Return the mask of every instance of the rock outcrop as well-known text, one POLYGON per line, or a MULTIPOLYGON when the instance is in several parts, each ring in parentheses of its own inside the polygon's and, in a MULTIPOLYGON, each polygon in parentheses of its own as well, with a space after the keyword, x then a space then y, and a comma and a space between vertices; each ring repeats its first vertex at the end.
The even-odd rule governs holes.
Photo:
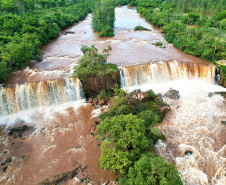
POLYGON ((180 96, 179 91, 173 89, 169 89, 171 90, 167 91, 165 95, 163 96, 165 96, 172 99, 180 99, 180 96))
POLYGON ((208 97, 211 97, 215 95, 219 95, 225 98, 226 98, 226 92, 210 92, 208 95, 208 97))
POLYGON ((87 97, 91 97, 96 95, 100 93, 101 90, 105 90, 107 91, 112 90, 113 87, 114 89, 116 84, 119 85, 119 71, 116 71, 114 75, 110 75, 110 74, 105 76, 95 77, 93 76, 87 77, 83 80, 81 81, 86 98, 87 97))
POLYGON ((222 70, 220 68, 220 78, 218 83, 220 83, 218 84, 226 88, 226 78, 223 74, 222 70))

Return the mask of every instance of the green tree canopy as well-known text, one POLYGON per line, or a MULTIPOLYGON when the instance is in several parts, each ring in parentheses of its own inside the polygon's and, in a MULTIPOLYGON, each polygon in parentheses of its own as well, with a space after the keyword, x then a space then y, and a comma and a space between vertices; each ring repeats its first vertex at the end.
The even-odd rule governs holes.
POLYGON ((127 114, 129 115, 121 115, 110 118, 107 118, 102 121, 100 125, 99 124, 97 128, 98 130, 98 134, 100 137, 104 137, 107 133, 106 139, 107 137, 107 141, 114 143, 115 143, 122 149, 129 150, 135 154, 139 154, 142 150, 145 150, 148 146, 148 142, 146 136, 145 137, 146 131, 144 121, 131 114, 127 114))
POLYGON ((150 153, 149 155, 144 155, 137 161, 136 161, 134 166, 129 168, 129 172, 128 173, 127 178, 123 184, 134 185, 183 185, 183 183, 178 172, 176 168, 173 164, 170 163, 165 161, 159 157, 153 157, 153 153, 150 157, 150 153))
POLYGON ((114 66, 106 64, 107 60, 110 55, 110 52, 112 49, 109 45, 107 49, 103 49, 102 54, 98 54, 98 49, 93 45, 90 47, 83 45, 81 49, 81 50, 83 53, 84 54, 79 62, 78 61, 79 66, 76 66, 74 67, 76 76, 81 80, 83 80, 88 76, 102 76, 107 74, 111 74, 113 75, 116 69, 114 66))

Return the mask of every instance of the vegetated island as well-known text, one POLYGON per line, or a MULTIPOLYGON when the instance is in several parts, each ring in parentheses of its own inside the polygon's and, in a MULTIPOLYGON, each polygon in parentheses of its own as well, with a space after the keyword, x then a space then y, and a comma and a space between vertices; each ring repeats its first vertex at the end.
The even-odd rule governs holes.
POLYGON ((151 30, 146 28, 142 26, 136 26, 134 29, 134 31, 139 31, 137 30, 143 31, 141 30, 146 31, 151 31, 151 30))
POLYGON ((154 144, 160 139, 165 142, 166 139, 159 129, 155 127, 155 124, 161 122, 169 107, 162 101, 161 96, 156 96, 152 90, 145 92, 141 92, 140 90, 136 90, 131 93, 127 93, 123 90, 118 88, 119 81, 110 82, 109 86, 103 85, 98 94, 93 92, 90 83, 95 83, 96 80, 100 78, 104 78, 103 83, 109 82, 109 78, 115 78, 114 74, 117 69, 106 63, 111 47, 103 50, 103 54, 98 54, 98 50, 94 46, 88 47, 83 45, 81 49, 84 54, 82 58, 79 62, 79 66, 75 66, 75 75, 90 87, 90 89, 86 89, 86 94, 88 101, 97 107, 105 105, 108 105, 100 116, 100 123, 97 124, 94 134, 96 138, 102 140, 101 149, 101 155, 99 161, 100 168, 109 169, 118 175, 119 180, 119 184, 132 184, 157 184, 166 183, 170 185, 178 184, 183 184, 175 165, 165 161, 156 155, 154 151, 154 144), (92 77, 92 81, 84 80, 92 77))

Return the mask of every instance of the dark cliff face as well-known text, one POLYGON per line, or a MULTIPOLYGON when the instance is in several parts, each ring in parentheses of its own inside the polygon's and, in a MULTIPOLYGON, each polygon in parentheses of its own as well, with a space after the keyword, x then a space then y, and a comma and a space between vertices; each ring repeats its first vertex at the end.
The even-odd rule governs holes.
POLYGON ((96 77, 92 76, 87 77, 83 80, 81 81, 86 98, 94 96, 100 93, 101 90, 105 90, 109 91, 112 90, 113 87, 114 89, 116 84, 119 85, 119 70, 117 70, 114 75, 109 75, 109 74, 105 76, 100 76, 96 77))
POLYGON ((220 76, 219 85, 220 85, 226 88, 226 82, 225 78, 226 78, 223 74, 222 70, 220 68, 220 76))

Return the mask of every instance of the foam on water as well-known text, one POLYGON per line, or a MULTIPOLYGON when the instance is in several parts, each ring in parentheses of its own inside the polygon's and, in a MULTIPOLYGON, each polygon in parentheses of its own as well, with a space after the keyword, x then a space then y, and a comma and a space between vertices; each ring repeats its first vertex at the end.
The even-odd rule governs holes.
MULTIPOLYGON (((148 68, 143 66, 141 68, 137 69, 128 70, 124 68, 123 75, 121 73, 121 85, 125 90, 132 91, 139 88, 143 91, 151 89, 156 93, 160 93, 163 95, 171 88, 180 92, 180 99, 176 100, 165 97, 165 101, 170 105, 171 110, 159 126, 162 131, 167 138, 167 142, 163 142, 159 141, 156 145, 156 152, 163 158, 176 164, 178 170, 182 175, 183 182, 187 185, 192 185, 196 184, 205 185, 226 184, 226 180, 225 176, 226 172, 226 160, 225 156, 226 150, 225 146, 226 140, 226 128, 221 122, 222 120, 226 120, 226 101, 221 95, 207 96, 211 92, 226 92, 226 89, 213 83, 214 76, 210 75, 211 73, 203 72, 202 75, 193 75, 193 77, 189 77, 187 70, 183 73, 177 69, 173 72, 179 74, 183 77, 172 79, 173 74, 167 73, 167 69, 162 73, 155 70, 149 73, 148 68), (192 155, 184 155, 187 151, 192 155), (156 74, 153 76, 150 74, 156 74)), ((159 65, 158 67, 153 67, 153 69, 159 69, 159 65)), ((171 73, 173 70, 171 66, 171 73)))

